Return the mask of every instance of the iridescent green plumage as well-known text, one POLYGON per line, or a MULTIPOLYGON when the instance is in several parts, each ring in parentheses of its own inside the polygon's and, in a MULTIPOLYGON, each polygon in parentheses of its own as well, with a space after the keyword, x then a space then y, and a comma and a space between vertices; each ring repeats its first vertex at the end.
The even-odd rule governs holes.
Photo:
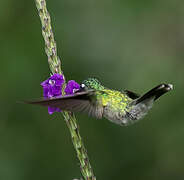
POLYGON ((81 87, 79 91, 78 91, 73 95, 50 99, 31 102, 26 102, 32 104, 36 104, 44 106, 57 107, 63 110, 83 112, 87 113, 91 116, 98 118, 104 117, 113 122, 120 125, 128 125, 133 123, 145 116, 149 110, 153 105, 154 101, 164 94, 172 89, 172 84, 161 84, 152 89, 142 96, 140 96, 133 92, 126 90, 122 92, 106 88, 95 78, 89 78, 81 83, 81 87))

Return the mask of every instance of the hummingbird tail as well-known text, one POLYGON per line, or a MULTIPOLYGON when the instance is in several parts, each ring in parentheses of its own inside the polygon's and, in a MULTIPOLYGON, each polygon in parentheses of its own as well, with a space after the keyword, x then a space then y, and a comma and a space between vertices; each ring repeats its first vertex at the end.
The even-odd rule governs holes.
POLYGON ((154 101, 156 100, 161 96, 169 91, 173 89, 173 85, 171 84, 161 84, 157 86, 152 89, 136 100, 136 104, 137 104, 146 100, 153 99, 154 101))

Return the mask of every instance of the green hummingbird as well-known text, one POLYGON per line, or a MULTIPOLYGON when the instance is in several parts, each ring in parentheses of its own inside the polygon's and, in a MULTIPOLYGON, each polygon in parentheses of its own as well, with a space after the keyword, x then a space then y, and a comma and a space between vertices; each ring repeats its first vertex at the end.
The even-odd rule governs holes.
POLYGON ((48 107, 46 106, 61 108, 59 109, 68 111, 77 112, 84 112, 89 114, 87 115, 100 119, 104 117, 114 123, 124 126, 130 125, 143 118, 148 112, 152 107, 155 101, 161 96, 167 92, 173 89, 173 84, 161 84, 155 87, 143 95, 141 96, 131 91, 126 90, 122 91, 113 90, 105 87, 95 78, 88 78, 81 83, 79 90, 72 95, 68 95, 54 98, 35 101, 31 101, 25 102, 31 104, 35 104, 48 107))

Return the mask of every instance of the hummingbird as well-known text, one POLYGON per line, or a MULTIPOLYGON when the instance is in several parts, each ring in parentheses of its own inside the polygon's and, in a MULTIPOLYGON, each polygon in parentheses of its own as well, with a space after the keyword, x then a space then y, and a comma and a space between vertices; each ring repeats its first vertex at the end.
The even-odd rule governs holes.
POLYGON ((119 91, 110 89, 103 86, 99 80, 95 78, 89 78, 85 80, 80 84, 80 89, 72 95, 68 95, 49 99, 44 99, 36 101, 27 101, 24 103, 40 105, 48 107, 55 107, 59 108, 63 110, 74 112, 83 112, 98 119, 100 119, 104 117, 112 122, 122 126, 125 126, 133 124, 144 117, 152 107, 155 101, 161 96, 169 91, 173 89, 173 85, 164 83, 159 85, 142 95, 138 95, 137 93, 127 90, 119 91))

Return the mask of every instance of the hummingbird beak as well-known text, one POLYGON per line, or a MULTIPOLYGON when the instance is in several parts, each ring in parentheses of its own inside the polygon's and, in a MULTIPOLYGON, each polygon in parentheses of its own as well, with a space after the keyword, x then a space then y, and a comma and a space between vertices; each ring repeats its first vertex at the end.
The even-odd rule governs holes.
POLYGON ((74 92, 76 93, 80 92, 84 92, 86 90, 84 88, 80 87, 80 89, 74 92))

